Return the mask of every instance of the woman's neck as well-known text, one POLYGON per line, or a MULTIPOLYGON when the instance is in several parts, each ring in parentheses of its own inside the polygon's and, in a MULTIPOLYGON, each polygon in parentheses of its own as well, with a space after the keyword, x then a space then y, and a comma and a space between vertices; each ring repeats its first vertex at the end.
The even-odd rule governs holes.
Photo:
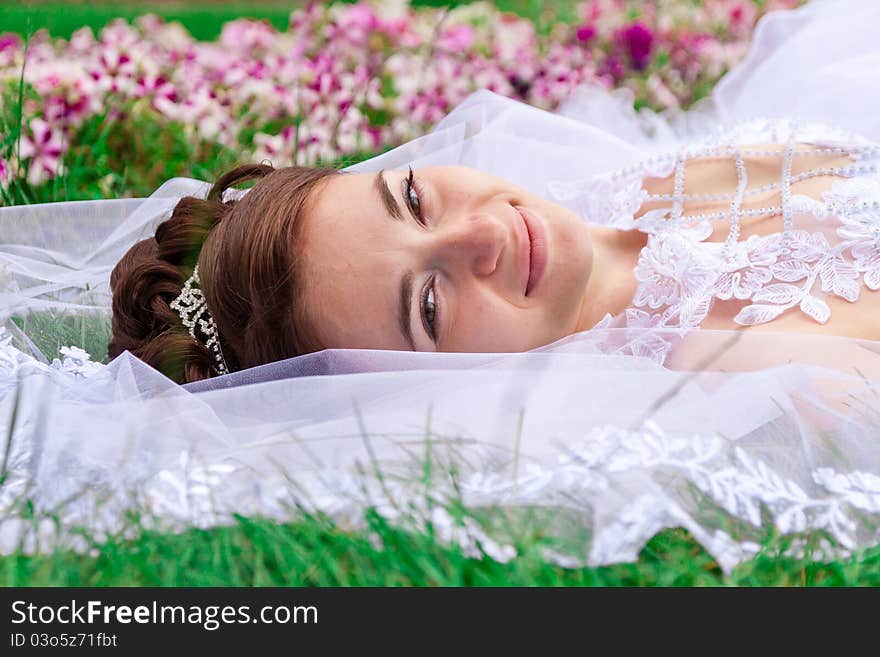
POLYGON ((593 258, 591 271, 573 332, 578 332, 591 328, 608 313, 615 315, 624 311, 630 304, 635 294, 638 284, 633 274, 641 251, 647 242, 648 235, 638 230, 623 230, 600 225, 588 224, 593 252, 593 258))

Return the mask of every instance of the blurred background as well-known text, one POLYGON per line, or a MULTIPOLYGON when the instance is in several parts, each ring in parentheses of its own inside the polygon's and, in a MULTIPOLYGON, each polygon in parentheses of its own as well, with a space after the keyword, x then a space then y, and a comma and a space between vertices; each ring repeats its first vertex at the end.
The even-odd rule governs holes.
MULTIPOLYGON (((308 3, 303 0, 256 0, 252 2, 211 0, 194 0, 187 2, 176 0, 127 0, 123 2, 108 0, 28 0, 20 1, 0 0, 3 31, 13 31, 23 36, 39 28, 47 28, 52 35, 67 38, 83 25, 98 30, 116 18, 131 20, 145 13, 154 13, 169 21, 180 21, 195 39, 210 40, 218 38, 224 23, 238 18, 245 17, 265 20, 279 30, 285 30, 291 11, 308 3)), ((498 8, 532 20, 537 24, 547 26, 555 20, 572 20, 575 16, 575 2, 571 0, 496 0, 493 4, 498 8)), ((451 8, 461 5, 471 4, 470 0, 412 0, 409 4, 414 7, 451 8)), ((345 4, 354 4, 356 0, 339 0, 345 4)))
POLYGON ((0 204, 147 196, 171 176, 187 176, 211 181, 233 166, 248 161, 268 161, 275 165, 344 165, 366 159, 425 133, 474 90, 487 89, 552 112, 578 88, 590 84, 624 91, 638 110, 676 112, 706 96, 720 77, 745 54, 756 21, 767 12, 797 7, 801 0, 505 0, 470 2, 431 0, 371 0, 324 2, 297 0, 211 1, 0 1, 0 204))

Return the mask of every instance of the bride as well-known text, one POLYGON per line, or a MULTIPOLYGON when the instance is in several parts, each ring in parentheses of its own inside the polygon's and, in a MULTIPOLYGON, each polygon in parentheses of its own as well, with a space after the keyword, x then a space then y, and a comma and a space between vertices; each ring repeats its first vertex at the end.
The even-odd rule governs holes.
MULTIPOLYGON (((439 464, 431 495, 455 491, 470 508, 548 509, 546 533, 559 541, 553 550, 595 564, 634 558, 644 541, 663 526, 685 526, 727 567, 754 553, 768 522, 781 532, 825 531, 836 549, 876 544, 878 526, 861 520, 880 514, 880 466, 876 388, 880 383, 880 105, 873 81, 880 54, 868 27, 880 17, 876 3, 849 0, 817 2, 761 19, 747 59, 725 77, 702 106, 680 115, 635 114, 628 97, 586 87, 552 114, 485 91, 472 94, 425 136, 345 170, 248 164, 222 175, 213 186, 189 179, 171 179, 149 198, 0 209, 8 233, 0 252, 7 274, 3 305, 8 334, 0 343, 0 409, 9 419, 13 484, 0 489, 0 507, 28 489, 49 509, 84 488, 91 492, 66 508, 68 523, 92 521, 97 497, 121 501, 136 486, 151 513, 189 523, 222 522, 229 512, 285 515, 298 506, 354 520, 366 505, 396 516, 403 498, 418 507, 426 456, 439 464), (47 315, 106 316, 113 292, 108 366, 93 364, 81 349, 50 365, 38 345, 47 315)), ((431 517, 461 539, 452 519, 431 517)))
MULTIPOLYGON (((461 352, 524 352, 596 326, 607 314, 618 315, 632 306, 668 309, 651 316, 667 323, 674 314, 679 326, 825 333, 880 340, 880 244, 880 204, 870 198, 880 189, 878 147, 862 139, 845 146, 838 136, 814 127, 807 143, 792 129, 787 143, 738 144, 733 135, 712 150, 677 158, 674 174, 647 178, 636 194, 626 182, 615 191, 635 213, 609 208, 617 225, 590 224, 573 211, 500 178, 470 167, 449 166, 355 174, 297 167, 243 166, 222 177, 204 200, 186 197, 152 237, 132 247, 114 271, 114 329, 109 356, 128 350, 183 382, 323 350, 345 348, 461 352), (181 304, 183 285, 188 295, 196 284, 207 306, 199 312, 212 323, 207 334, 189 317, 192 308, 181 304), (219 201, 228 186, 258 176, 254 189, 241 200, 219 201), (791 225, 792 249, 783 253, 779 219, 791 225), (198 283, 183 275, 199 263, 198 283), (819 288, 817 272, 828 301, 811 293, 819 288), (686 311, 687 302, 705 303, 705 307, 686 311), (868 288, 860 295, 860 277, 868 288)), ((581 190, 596 197, 610 193, 592 184, 581 190)), ((750 128, 766 138, 779 128, 750 128)))

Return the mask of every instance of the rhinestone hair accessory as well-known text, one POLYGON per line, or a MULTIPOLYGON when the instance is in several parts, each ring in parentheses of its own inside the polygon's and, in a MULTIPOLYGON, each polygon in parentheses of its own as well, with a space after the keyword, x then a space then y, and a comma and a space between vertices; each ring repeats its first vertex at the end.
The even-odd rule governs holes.
POLYGON ((216 362, 214 368, 217 373, 221 375, 229 373, 219 341, 217 328, 213 318, 210 313, 203 293, 200 287, 200 279, 198 273, 198 265, 196 265, 191 276, 185 281, 180 294, 171 302, 170 307, 176 311, 192 337, 201 342, 211 351, 216 362), (197 324, 205 340, 200 339, 195 333, 197 324))

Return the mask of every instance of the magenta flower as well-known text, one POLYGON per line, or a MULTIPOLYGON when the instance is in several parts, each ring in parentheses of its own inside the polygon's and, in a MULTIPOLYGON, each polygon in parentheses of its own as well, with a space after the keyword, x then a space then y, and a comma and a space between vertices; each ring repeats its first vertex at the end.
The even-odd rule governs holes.
POLYGON ((619 58, 613 55, 608 55, 600 64, 597 70, 597 74, 602 78, 604 78, 613 85, 622 80, 625 74, 625 68, 619 58))
POLYGON ((580 43, 587 45, 596 35, 596 28, 591 24, 586 24, 579 27, 576 31, 576 37, 580 43))
POLYGON ((10 164, 6 162, 3 158, 0 158, 0 187, 6 187, 12 178, 12 173, 10 164))
POLYGON ((16 49, 22 46, 23 42, 20 36, 15 33, 8 32, 0 34, 0 53, 8 49, 16 49))
POLYGON ((636 22, 618 32, 620 42, 624 45, 629 56, 632 68, 639 71, 644 70, 650 62, 654 38, 652 31, 646 26, 640 22, 636 22))

